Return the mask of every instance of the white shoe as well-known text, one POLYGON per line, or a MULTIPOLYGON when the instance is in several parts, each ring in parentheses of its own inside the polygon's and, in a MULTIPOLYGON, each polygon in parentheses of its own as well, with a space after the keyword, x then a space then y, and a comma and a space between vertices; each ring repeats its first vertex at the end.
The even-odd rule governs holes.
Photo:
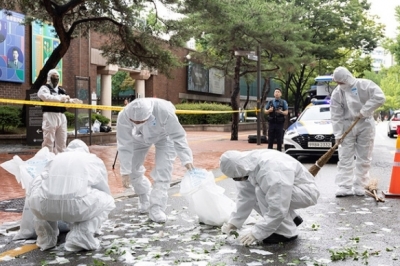
POLYGON ((143 214, 144 213, 148 213, 149 207, 150 207, 149 194, 142 194, 138 196, 139 198, 139 205, 138 209, 139 213, 143 214))
POLYGON ((365 196, 365 189, 361 188, 353 188, 354 194, 357 196, 365 196))
POLYGON ((349 188, 339 187, 339 188, 336 192, 336 194, 335 192, 336 197, 341 197, 352 196, 354 195, 353 190, 349 188))
POLYGON ((156 205, 154 206, 152 206, 149 211, 149 218, 153 221, 159 223, 165 223, 167 219, 166 213, 162 211, 160 206, 156 205))

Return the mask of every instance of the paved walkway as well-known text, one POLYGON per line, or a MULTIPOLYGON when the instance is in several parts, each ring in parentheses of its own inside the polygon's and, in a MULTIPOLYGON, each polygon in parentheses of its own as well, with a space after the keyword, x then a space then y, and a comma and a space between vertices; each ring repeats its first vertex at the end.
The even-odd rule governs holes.
MULTIPOLYGON (((238 150, 242 151, 254 149, 263 149, 267 148, 267 144, 263 144, 259 145, 247 142, 248 134, 256 134, 255 130, 239 132, 239 141, 230 141, 231 132, 188 131, 187 136, 189 144, 193 152, 195 167, 211 170, 219 168, 219 159, 222 153, 228 150, 238 150)), ((114 197, 118 197, 132 194, 132 190, 126 190, 122 187, 119 169, 119 161, 117 160, 115 165, 115 169, 112 168, 116 154, 116 142, 102 145, 93 145, 89 147, 91 152, 94 153, 103 160, 107 168, 110 188, 114 197)), ((17 182, 14 176, 10 174, 0 167, 1 186, 0 187, 0 202, 12 199, 25 198, 25 192, 17 182)), ((4 145, 0 147, 0 163, 10 160, 13 156, 18 155, 21 159, 26 160, 30 159, 36 153, 38 149, 32 149, 26 146, 10 145, 4 145)), ((186 170, 181 164, 179 159, 176 159, 171 183, 179 182, 183 176, 186 170)), ((21 213, 0 211, 0 224, 7 222, 18 220, 21 218, 21 213)), ((146 170, 146 176, 150 177, 150 172, 153 166, 155 151, 153 146, 146 158, 145 164, 146 170)))

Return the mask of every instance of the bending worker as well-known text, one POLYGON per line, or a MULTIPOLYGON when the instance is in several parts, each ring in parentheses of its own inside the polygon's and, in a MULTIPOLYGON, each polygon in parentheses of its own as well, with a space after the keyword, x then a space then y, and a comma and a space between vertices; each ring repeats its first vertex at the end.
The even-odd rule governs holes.
MULTIPOLYGON (((42 106, 43 116, 42 128, 43 134, 43 138, 42 147, 48 147, 49 151, 56 154, 62 152, 66 148, 67 134, 67 120, 65 115, 66 109, 65 107, 53 106, 42 106)), ((47 79, 47 84, 42 86, 41 87, 38 92, 38 97, 45 102, 56 102, 61 103, 68 102, 70 98, 64 89, 58 86, 59 80, 59 74, 56 69, 52 69, 48 72, 47 79)))
POLYGON ((245 245, 249 245, 255 242, 263 242, 266 244, 273 244, 291 241, 297 238, 298 233, 297 226, 303 222, 302 218, 296 214, 295 210, 308 207, 316 204, 319 197, 319 192, 316 186, 314 178, 308 170, 300 163, 290 156, 275 150, 266 149, 242 152, 236 151, 228 151, 223 154, 220 159, 220 167, 222 172, 227 176, 235 180, 238 192, 236 203, 236 211, 232 213, 228 223, 223 225, 221 229, 223 233, 229 233, 229 231, 241 228, 253 209, 259 213, 263 218, 256 223, 247 234, 239 236, 240 241, 245 245))
POLYGON ((338 187, 336 193, 336 197, 354 196, 352 195, 365 196, 365 188, 368 184, 369 180, 369 171, 372 159, 372 150, 374 145, 375 133, 375 121, 373 117, 374 111, 384 104, 385 100, 384 94, 380 87, 370 80, 354 78, 352 74, 344 67, 337 67, 333 74, 333 79, 338 85, 332 93, 330 106, 333 131, 336 140, 338 141, 358 116, 360 119, 355 126, 343 140, 338 150, 339 154, 338 171, 335 182, 338 187), (354 156, 356 159, 354 168, 354 156))
POLYGON ((167 218, 165 212, 167 205, 168 196, 167 192, 169 188, 172 175, 173 164, 177 153, 182 164, 189 170, 193 169, 193 159, 192 152, 188 145, 185 131, 181 125, 175 113, 175 108, 171 102, 165 100, 153 98, 138 98, 129 103, 118 116, 117 123, 117 142, 120 165, 120 170, 124 186, 129 188, 130 182, 139 198, 139 212, 144 213, 148 212, 151 220, 161 223, 166 222, 167 218), (155 147, 155 165, 150 175, 154 182, 153 188, 151 190, 151 183, 144 175, 146 168, 143 166, 146 155, 153 143, 155 147))
POLYGON ((108 213, 115 208, 114 198, 110 194, 107 171, 103 161, 94 154, 90 153, 88 148, 84 142, 78 139, 74 139, 68 146, 65 152, 58 154, 46 167, 42 174, 34 179, 27 194, 27 199, 30 208, 34 216, 34 225, 37 236, 37 240, 36 244, 43 250, 56 246, 58 233, 57 221, 63 221, 69 224, 70 232, 66 235, 65 249, 69 251, 78 251, 82 249, 89 250, 96 250, 100 245, 99 240, 95 238, 94 234, 99 231, 102 224, 108 217, 108 213))

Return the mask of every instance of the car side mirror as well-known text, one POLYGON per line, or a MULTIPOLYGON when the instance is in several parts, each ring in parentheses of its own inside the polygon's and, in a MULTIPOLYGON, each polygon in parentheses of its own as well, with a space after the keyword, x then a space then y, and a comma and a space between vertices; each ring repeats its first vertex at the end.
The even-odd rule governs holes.
POLYGON ((296 122, 297 118, 298 117, 293 117, 289 120, 291 122, 289 123, 293 123, 296 122))

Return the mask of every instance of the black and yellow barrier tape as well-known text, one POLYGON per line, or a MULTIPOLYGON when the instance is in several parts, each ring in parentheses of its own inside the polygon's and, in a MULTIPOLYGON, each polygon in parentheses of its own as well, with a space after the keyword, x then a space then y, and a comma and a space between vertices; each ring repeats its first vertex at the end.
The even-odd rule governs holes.
MULTIPOLYGON (((42 106, 53 106, 70 108, 85 109, 97 109, 101 110, 120 111, 125 107, 117 106, 93 105, 87 104, 64 103, 54 102, 48 102, 36 101, 26 100, 8 99, 0 98, 0 103, 11 104, 27 105, 42 106)), ((230 113, 234 113, 239 112, 238 110, 234 111, 235 110, 229 111, 215 111, 193 110, 176 110, 176 114, 207 114, 230 113)), ((243 110, 242 112, 256 112, 260 111, 256 109, 250 110, 243 110)))

